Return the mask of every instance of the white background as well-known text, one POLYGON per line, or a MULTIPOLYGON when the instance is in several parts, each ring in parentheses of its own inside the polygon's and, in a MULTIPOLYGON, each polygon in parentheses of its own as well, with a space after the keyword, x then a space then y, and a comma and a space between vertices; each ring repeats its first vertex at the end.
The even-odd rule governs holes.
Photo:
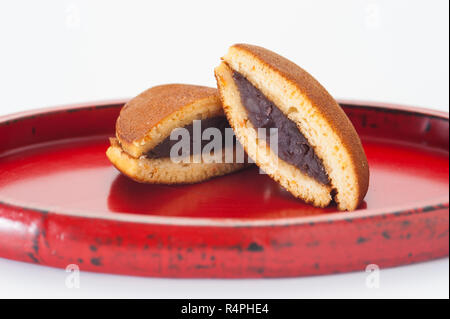
MULTIPOLYGON (((214 86, 213 69, 230 44, 245 42, 267 47, 291 59, 311 73, 337 98, 358 99, 406 104, 449 111, 449 4, 448 0, 416 1, 410 0, 398 1, 363 0, 347 1, 234 1, 33 1, 0 1, 0 115, 33 108, 80 102, 133 96, 152 85, 174 82, 200 84, 214 86)), ((381 271, 380 289, 365 288, 365 272, 309 278, 260 280, 184 280, 152 279, 82 273, 80 289, 67 289, 64 284, 66 273, 62 270, 41 267, 0 259, 0 297, 287 297, 449 297, 449 264, 447 259, 381 271)))

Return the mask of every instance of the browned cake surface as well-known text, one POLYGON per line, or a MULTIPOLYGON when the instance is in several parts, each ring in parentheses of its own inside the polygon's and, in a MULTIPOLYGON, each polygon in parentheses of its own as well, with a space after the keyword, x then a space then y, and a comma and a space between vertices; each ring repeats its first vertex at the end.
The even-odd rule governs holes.
POLYGON ((208 87, 182 84, 170 84, 153 87, 143 92, 128 102, 122 109, 116 124, 116 133, 120 140, 130 143, 136 140, 143 138, 148 131, 169 115, 186 105, 193 103, 204 98, 208 98, 212 96, 217 96, 217 89, 208 87))
POLYGON ((247 44, 235 44, 233 47, 246 51, 288 80, 298 88, 312 103, 320 112, 335 132, 341 139, 346 148, 349 149, 349 153, 354 163, 360 164, 355 166, 357 170, 359 192, 359 201, 362 201, 367 191, 369 183, 369 173, 367 161, 360 139, 352 124, 342 109, 328 92, 313 76, 291 61, 271 51, 261 47, 247 44))
POLYGON ((171 184, 181 184, 201 182, 210 178, 234 172, 247 166, 243 163, 210 163, 204 162, 200 159, 186 163, 173 163, 170 157, 158 158, 148 158, 145 153, 154 147, 168 136, 175 127, 184 127, 189 124, 195 119, 205 119, 217 116, 224 116, 217 89, 207 87, 183 84, 169 84, 150 88, 128 102, 122 109, 116 124, 116 138, 110 138, 111 145, 106 153, 112 164, 125 175, 137 181, 144 183, 171 184))

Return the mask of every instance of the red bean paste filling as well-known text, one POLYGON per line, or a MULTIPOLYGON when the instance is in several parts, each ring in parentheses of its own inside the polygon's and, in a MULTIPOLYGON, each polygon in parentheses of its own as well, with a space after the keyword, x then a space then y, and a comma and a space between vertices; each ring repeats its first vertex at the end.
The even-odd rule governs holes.
MULTIPOLYGON (((155 147, 149 151, 145 155, 149 158, 163 158, 170 157, 170 151, 173 146, 181 140, 181 136, 176 140, 171 140, 169 135, 161 142, 155 147)), ((207 119, 201 120, 201 130, 202 132, 208 128, 217 128, 221 131, 222 141, 222 146, 224 146, 225 132, 225 128, 230 127, 225 117, 223 116, 218 116, 216 117, 212 117, 207 119)), ((190 138, 190 155, 194 155, 195 151, 193 146, 194 138, 193 127, 193 123, 183 127, 188 130, 190 138)), ((211 141, 201 139, 201 147, 200 151, 204 149, 202 148, 211 141)))
POLYGON ((303 172, 322 184, 328 185, 330 181, 322 162, 315 153, 313 148, 298 128, 296 124, 292 121, 277 108, 274 103, 267 98, 263 93, 254 86, 241 74, 234 71, 233 78, 240 92, 241 102, 246 110, 250 121, 255 128, 266 128, 266 142, 270 145, 270 128, 278 128, 278 157, 284 161, 295 166, 303 172))

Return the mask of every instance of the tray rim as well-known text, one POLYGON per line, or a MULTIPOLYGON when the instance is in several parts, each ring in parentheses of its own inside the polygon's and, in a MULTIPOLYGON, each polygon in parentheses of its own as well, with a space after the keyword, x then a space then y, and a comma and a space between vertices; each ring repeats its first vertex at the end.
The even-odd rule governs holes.
MULTIPOLYGON (((27 203, 6 198, 0 195, 0 206, 11 207, 37 212, 69 216, 78 218, 101 219, 122 222, 176 226, 203 226, 226 227, 249 227, 282 226, 308 224, 327 223, 341 220, 352 221, 358 219, 363 219, 386 215, 401 215, 413 212, 427 212, 440 209, 449 209, 449 196, 443 196, 415 202, 375 209, 364 209, 352 212, 336 212, 304 217, 293 217, 274 219, 222 218, 173 217, 157 216, 117 212, 108 214, 85 210, 68 210, 62 207, 52 206, 44 206, 39 204, 27 203)), ((99 108, 109 106, 114 107, 125 103, 130 99, 114 99, 88 102, 41 108, 0 116, 0 126, 11 121, 16 121, 28 118, 73 110, 99 108)), ((348 99, 337 99, 338 103, 362 108, 385 109, 435 117, 449 121, 449 113, 442 111, 398 104, 348 99)))

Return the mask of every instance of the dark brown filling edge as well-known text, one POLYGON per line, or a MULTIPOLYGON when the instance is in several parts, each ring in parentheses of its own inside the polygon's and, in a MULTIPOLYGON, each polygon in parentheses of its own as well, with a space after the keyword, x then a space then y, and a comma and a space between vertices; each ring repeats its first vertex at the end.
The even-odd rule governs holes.
POLYGON ((259 90, 254 86, 240 73, 233 71, 233 78, 237 86, 240 93, 241 102, 247 112, 249 120, 255 128, 266 128, 266 133, 265 140, 270 145, 270 128, 278 128, 278 150, 277 154, 279 158, 288 163, 293 165, 309 176, 313 178, 320 183, 326 185, 330 184, 330 180, 321 160, 315 153, 313 148, 308 141, 300 131, 295 123, 291 120, 271 101, 259 90))
MULTIPOLYGON (((176 140, 171 140, 169 135, 165 139, 152 149, 145 153, 146 157, 155 159, 158 158, 165 158, 170 157, 170 152, 173 146, 178 143, 181 138, 176 140)), ((222 145, 225 145, 225 129, 230 127, 225 116, 217 116, 201 120, 201 134, 205 130, 209 128, 216 128, 220 130, 222 138, 222 145)), ((203 150, 203 147, 211 141, 200 139, 200 150, 194 148, 194 140, 195 136, 193 123, 183 127, 189 132, 190 144, 190 155, 195 155, 203 150)))

